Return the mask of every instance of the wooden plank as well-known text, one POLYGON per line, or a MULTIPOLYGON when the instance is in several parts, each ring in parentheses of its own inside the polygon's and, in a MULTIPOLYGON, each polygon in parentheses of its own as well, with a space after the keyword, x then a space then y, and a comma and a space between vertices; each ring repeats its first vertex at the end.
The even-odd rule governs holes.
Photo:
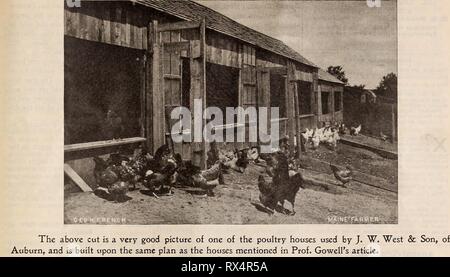
POLYGON ((127 24, 131 25, 130 26, 129 37, 129 43, 130 47, 137 48, 139 48, 143 45, 137 45, 136 42, 136 35, 135 35, 137 27, 137 23, 136 16, 137 18, 137 13, 135 9, 129 9, 127 15, 127 24))
POLYGON ((131 47, 131 23, 132 23, 131 19, 132 13, 129 9, 125 9, 124 17, 124 21, 123 25, 125 26, 125 35, 124 37, 125 45, 131 47))
POLYGON ((300 158, 302 149, 301 144, 301 120, 300 115, 301 113, 300 108, 299 95, 298 90, 297 83, 293 83, 294 89, 294 105, 295 109, 296 127, 296 141, 297 143, 296 148, 297 154, 300 158))
POLYGON ((200 24, 198 22, 186 21, 182 21, 173 23, 160 24, 158 27, 157 31, 159 32, 163 32, 175 30, 180 30, 189 29, 200 28, 200 24))
MULTIPOLYGON (((146 54, 147 58, 145 70, 146 72, 146 84, 145 88, 146 92, 146 107, 145 111, 146 117, 146 135, 147 141, 146 145, 151 153, 156 150, 153 147, 154 136, 153 107, 153 94, 155 91, 153 86, 158 85, 154 83, 155 79, 154 74, 155 74, 153 69, 154 67, 154 47, 158 47, 155 45, 156 37, 156 31, 152 21, 150 22, 147 29, 148 31, 148 41, 149 49, 147 49, 146 54)), ((138 29, 142 32, 142 27, 138 29)))
POLYGON ((79 38, 86 39, 88 39, 88 33, 87 28, 88 30, 88 25, 87 21, 88 17, 87 15, 80 12, 79 15, 80 22, 79 23, 79 38))
POLYGON ((288 73, 287 76, 287 105, 288 125, 289 147, 291 152, 293 153, 294 151, 294 139, 296 132, 296 122, 294 102, 295 84, 294 86, 293 80, 295 80, 294 69, 294 64, 290 61, 288 61, 287 64, 288 73))
MULTIPOLYGON (((164 106, 164 97, 162 79, 161 74, 162 76, 162 61, 161 63, 163 49, 161 49, 162 47, 158 40, 158 35, 155 31, 154 37, 155 41, 153 41, 153 50, 152 83, 153 87, 152 91, 153 101, 153 149, 154 151, 164 144, 164 112, 162 107, 164 106)), ((156 30, 158 22, 153 20, 153 30, 156 30)))
POLYGON ((78 37, 79 25, 79 13, 76 12, 76 11, 65 9, 66 13, 66 25, 66 34, 74 37, 78 37))
POLYGON ((181 75, 169 74, 165 74, 162 76, 166 79, 171 79, 180 80, 182 78, 181 75))
POLYGON ((185 50, 185 51, 189 50, 190 45, 189 41, 183 41, 179 42, 172 42, 164 43, 164 48, 167 53, 178 53, 178 55, 179 55, 181 51, 185 50))
POLYGON ((67 176, 84 192, 92 192, 92 190, 84 181, 72 168, 69 164, 65 163, 64 166, 64 171, 67 176))
MULTIPOLYGON (((203 107, 203 111, 205 110, 207 101, 206 94, 207 94, 206 89, 206 54, 205 56, 206 50, 206 23, 204 17, 200 25, 200 30, 201 52, 202 57, 201 61, 202 65, 201 87, 202 91, 203 107)), ((202 160, 201 167, 206 170, 207 164, 206 165, 207 160, 207 146, 205 141, 203 138, 202 149, 202 157, 201 162, 202 160)), ((203 118, 202 126, 204 127, 206 124, 206 120, 204 119, 203 118)))
POLYGON ((92 150, 93 149, 109 147, 124 145, 141 142, 145 141, 145 138, 141 137, 131 137, 133 138, 128 138, 117 140, 100 141, 84 143, 72 144, 68 145, 64 145, 64 152, 66 153, 78 151, 92 150))
POLYGON ((103 8, 102 11, 103 11, 101 27, 102 32, 101 33, 101 42, 108 43, 112 42, 111 41, 111 28, 110 13, 110 9, 106 8, 103 8))
POLYGON ((99 19, 97 11, 98 7, 94 6, 91 7, 92 11, 94 14, 94 16, 87 15, 87 34, 86 39, 93 41, 98 41, 99 39, 99 30, 100 22, 101 20, 99 19))
POLYGON ((112 5, 111 18, 111 43, 116 45, 120 45, 121 39, 121 26, 122 10, 120 6, 112 5))

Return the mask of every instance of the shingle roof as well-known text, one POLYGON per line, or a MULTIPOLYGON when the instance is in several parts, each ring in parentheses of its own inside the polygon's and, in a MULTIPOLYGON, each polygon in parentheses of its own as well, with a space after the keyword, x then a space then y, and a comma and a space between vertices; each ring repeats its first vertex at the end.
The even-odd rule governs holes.
POLYGON ((340 84, 344 84, 343 82, 336 78, 336 77, 325 71, 320 68, 318 70, 318 79, 321 80, 336 83, 340 84))
POLYGON ((316 65, 308 60, 291 48, 279 40, 266 35, 241 24, 220 13, 202 5, 192 1, 180 0, 163 1, 159 0, 129 0, 155 9, 181 18, 190 21, 200 21, 205 18, 206 27, 210 29, 252 44, 264 49, 307 65, 317 67, 316 65))

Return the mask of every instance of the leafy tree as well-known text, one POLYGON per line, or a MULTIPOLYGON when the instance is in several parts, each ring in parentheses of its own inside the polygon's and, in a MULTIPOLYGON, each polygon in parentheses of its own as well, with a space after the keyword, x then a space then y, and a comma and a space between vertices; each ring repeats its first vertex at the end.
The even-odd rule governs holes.
POLYGON ((396 99, 397 97, 397 75, 394 73, 389 73, 383 77, 375 91, 376 94, 385 97, 396 99))
POLYGON ((363 84, 359 84, 361 85, 353 85, 352 87, 363 90, 365 89, 365 85, 363 84))
POLYGON ((327 72, 334 76, 339 80, 341 81, 346 85, 348 84, 348 80, 345 76, 345 72, 342 67, 343 66, 330 66, 327 68, 327 72))

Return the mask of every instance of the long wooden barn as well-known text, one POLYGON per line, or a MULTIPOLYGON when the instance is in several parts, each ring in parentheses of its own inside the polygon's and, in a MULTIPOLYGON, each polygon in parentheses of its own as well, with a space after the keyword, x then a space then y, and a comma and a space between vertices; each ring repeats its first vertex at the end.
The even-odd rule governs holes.
MULTIPOLYGON (((194 99, 203 99, 203 105, 221 107, 280 107, 279 119, 281 135, 289 138, 291 147, 294 147, 294 137, 306 128, 316 127, 320 118, 318 87, 318 67, 281 41, 251 29, 213 10, 192 1, 167 1, 136 0, 132 1, 81 1, 81 7, 64 7, 65 133, 65 161, 68 166, 77 167, 77 160, 96 155, 109 153, 119 147, 144 143, 153 151, 166 142, 172 122, 168 116, 173 108, 180 106, 192 107, 194 99), (124 128, 121 139, 114 139, 114 134, 102 132, 105 117, 120 118, 124 128)), ((181 143, 174 146, 184 159, 190 159, 204 167, 208 145, 204 143, 181 143)))

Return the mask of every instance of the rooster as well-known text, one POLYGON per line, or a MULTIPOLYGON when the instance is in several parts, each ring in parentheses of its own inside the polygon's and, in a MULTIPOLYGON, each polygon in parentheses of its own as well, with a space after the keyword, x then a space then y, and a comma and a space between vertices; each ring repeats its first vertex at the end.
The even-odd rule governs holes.
POLYGON ((303 178, 300 172, 293 173, 290 177, 288 160, 286 156, 283 152, 280 151, 273 154, 272 166, 273 168, 273 177, 271 183, 266 182, 263 176, 259 176, 258 181, 258 187, 260 191, 260 200, 263 205, 270 209, 274 209, 280 201, 282 207, 284 208, 284 202, 287 201, 291 203, 292 209, 290 212, 291 215, 295 214, 295 209, 294 207, 296 195, 300 187, 303 187, 303 178))
POLYGON ((345 186, 348 183, 353 179, 353 169, 352 167, 348 165, 345 169, 342 170, 340 169, 336 166, 330 163, 330 167, 332 171, 335 178, 339 181, 345 186))
POLYGON ((350 133, 352 136, 356 136, 359 135, 360 132, 362 128, 361 124, 359 124, 358 127, 351 127, 350 132, 350 133))
POLYGON ((276 194, 276 189, 272 183, 268 183, 262 175, 261 174, 258 178, 258 187, 260 192, 259 199, 262 205, 269 209, 270 213, 273 214, 273 211, 278 203, 278 202, 276 194))
POLYGON ((144 185, 152 192, 155 197, 157 197, 156 192, 160 194, 173 194, 172 187, 176 181, 176 177, 174 177, 176 170, 176 164, 173 162, 168 162, 166 166, 161 170, 161 173, 157 172, 153 172, 152 170, 148 170, 145 175, 144 181, 144 185))

